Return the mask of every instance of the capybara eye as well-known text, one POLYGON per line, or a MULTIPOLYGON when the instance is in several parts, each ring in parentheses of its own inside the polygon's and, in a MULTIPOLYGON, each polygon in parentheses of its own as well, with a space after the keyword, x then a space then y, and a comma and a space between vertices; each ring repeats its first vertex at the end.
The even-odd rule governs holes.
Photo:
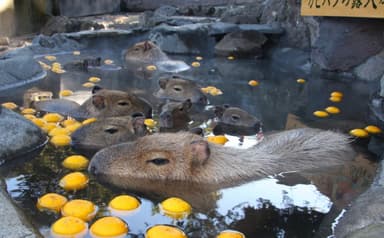
POLYGON ((182 88, 180 87, 175 86, 173 89, 176 91, 182 91, 182 88))
POLYGON ((130 103, 126 101, 120 101, 119 100, 118 105, 122 106, 126 106, 130 105, 130 103))
POLYGON ((147 161, 148 163, 152 163, 158 166, 164 165, 169 163, 169 160, 164 158, 157 158, 147 161))
POLYGON ((104 130, 106 132, 110 134, 114 134, 114 133, 118 132, 118 129, 113 127, 109 128, 108 128, 104 130))
POLYGON ((134 51, 139 51, 140 49, 141 48, 138 47, 134 48, 134 51))
POLYGON ((184 109, 185 108, 181 107, 180 106, 179 111, 184 111, 184 109))
POLYGON ((240 116, 236 114, 232 114, 231 116, 232 120, 236 121, 240 120, 240 116))

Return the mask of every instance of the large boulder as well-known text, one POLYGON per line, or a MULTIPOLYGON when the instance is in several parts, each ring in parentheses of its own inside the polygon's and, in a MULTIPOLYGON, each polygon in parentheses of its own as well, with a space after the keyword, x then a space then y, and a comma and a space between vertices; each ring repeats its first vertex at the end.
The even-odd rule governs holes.
POLYGON ((38 148, 46 142, 47 138, 40 128, 35 125, 24 117, 17 113, 4 108, 0 106, 0 145, 1 143, 0 152, 0 161, 4 162, 5 161, 13 159, 13 158, 29 152, 38 148))
POLYGON ((230 33, 224 36, 222 40, 216 44, 215 49, 215 54, 223 56, 234 55, 239 57, 256 56, 262 56, 263 53, 262 48, 265 43, 266 43, 267 39, 263 34, 256 31, 238 31, 236 32, 230 33))
POLYGON ((94 29, 95 30, 102 29, 105 27, 104 26, 95 22, 90 21, 86 20, 81 20, 77 19, 69 18, 65 16, 56 16, 58 17, 54 17, 50 18, 43 28, 41 29, 41 33, 45 35, 49 35, 50 36, 56 33, 60 33, 75 32, 86 30, 90 30, 94 29))
POLYGON ((348 71, 366 61, 368 58, 377 54, 384 49, 384 21, 373 19, 332 18, 322 18, 319 25, 318 36, 312 44, 312 59, 313 63, 318 64, 322 69, 332 71, 348 71))

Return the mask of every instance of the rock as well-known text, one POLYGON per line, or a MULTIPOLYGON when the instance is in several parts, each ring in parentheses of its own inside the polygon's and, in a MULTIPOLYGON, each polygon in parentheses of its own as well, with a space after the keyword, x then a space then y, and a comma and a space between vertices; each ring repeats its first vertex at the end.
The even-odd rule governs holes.
POLYGON ((56 34, 52 36, 50 36, 40 35, 34 38, 30 47, 34 52, 50 54, 52 54, 52 51, 63 51, 77 50, 83 47, 79 42, 68 37, 64 34, 56 34))
POLYGON ((263 7, 264 6, 260 3, 263 1, 258 0, 260 1, 254 1, 258 3, 247 4, 249 5, 231 6, 226 8, 226 10, 222 13, 221 17, 221 21, 230 23, 241 24, 255 24, 259 23, 260 17, 262 13, 263 7))
POLYGON ((384 97, 384 75, 383 75, 380 80, 380 90, 379 95, 382 97, 384 97))
POLYGON ((10 160, 17 156, 27 153, 43 145, 46 141, 46 136, 41 129, 29 121, 19 114, 4 108, 1 108, 0 117, 0 126, 1 130, 0 137, 0 144, 2 145, 0 148, 0 158, 2 162, 10 160))
POLYGON ((90 21, 74 19, 69 18, 65 16, 60 16, 56 17, 52 17, 45 25, 41 30, 42 34, 50 36, 56 33, 79 32, 77 31, 89 30, 96 29, 94 30, 102 29, 105 27, 104 26, 100 24, 90 21))
POLYGON ((10 42, 8 37, 0 37, 0 45, 3 46, 8 46, 10 42))
POLYGON ((222 40, 216 44, 215 49, 215 54, 223 56, 234 55, 238 57, 255 56, 262 56, 263 52, 261 47, 266 43, 267 39, 263 34, 256 31, 238 31, 236 32, 230 33, 224 36, 222 40))
POLYGON ((384 177, 383 161, 381 164, 378 173, 374 182, 368 190, 362 194, 356 199, 342 216, 335 229, 335 237, 340 238, 362 238, 366 237, 375 238, 381 238, 384 231, 383 217, 384 211, 384 183, 383 179, 384 177))
POLYGON ((109 13, 115 13, 120 12, 120 1, 110 0, 85 0, 81 1, 65 0, 60 0, 58 3, 58 10, 61 16, 66 16, 71 17, 82 16, 95 15, 109 13))
POLYGON ((384 50, 383 50, 378 54, 376 55, 371 57, 366 61, 362 64, 358 66, 353 70, 355 75, 360 79, 362 80, 371 81, 380 79, 380 77, 384 76, 384 68, 382 67, 384 64, 384 50))
POLYGON ((31 55, 26 54, 22 54, 25 50, 20 51, 14 50, 20 53, 13 52, 5 57, 0 58, 0 89, 4 89, 24 84, 28 82, 38 80, 42 78, 47 74, 43 71, 40 65, 33 59, 31 55))
POLYGON ((149 39, 154 42, 164 51, 168 53, 181 54, 209 54, 215 43, 215 39, 209 36, 208 33, 209 24, 200 23, 198 24, 190 24, 179 26, 171 26, 164 24, 158 26, 152 29, 149 35, 149 39))
POLYGON ((323 70, 338 71, 347 71, 356 66, 362 63, 370 57, 377 54, 384 49, 384 44, 383 37, 384 21, 374 19, 332 18, 323 18, 319 26, 319 34, 312 47, 312 61, 320 66, 323 70))

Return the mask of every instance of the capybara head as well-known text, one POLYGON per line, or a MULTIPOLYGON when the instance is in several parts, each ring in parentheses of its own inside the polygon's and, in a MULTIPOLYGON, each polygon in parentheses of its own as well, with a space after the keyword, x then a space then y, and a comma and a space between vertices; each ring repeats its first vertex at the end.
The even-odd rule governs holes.
POLYGON ((97 176, 104 176, 111 177, 112 174, 123 177, 124 179, 135 178, 140 178, 166 180, 178 180, 185 181, 193 175, 206 161, 209 157, 210 153, 208 143, 200 136, 190 133, 178 133, 177 140, 173 140, 172 133, 158 133, 155 135, 141 137, 131 143, 124 143, 105 148, 97 153, 92 160, 89 170, 97 176))
POLYGON ((158 61, 166 60, 167 58, 166 54, 156 45, 153 42, 149 41, 142 41, 144 42, 139 42, 134 45, 126 50, 124 57, 126 62, 129 63, 137 63, 152 64, 158 61))
POLYGON ((155 94, 156 97, 163 99, 168 99, 174 101, 178 101, 182 102, 188 99, 190 99, 192 103, 196 104, 207 105, 207 97, 203 93, 199 85, 195 82, 177 75, 173 75, 169 76, 159 77, 159 90, 155 94))
POLYGON ((221 134, 242 135, 253 135, 259 132, 261 128, 261 121, 257 118, 246 111, 240 108, 236 107, 231 107, 227 105, 221 106, 215 106, 215 114, 218 119, 218 122, 213 131, 216 134, 221 134))
POLYGON ((144 124, 144 117, 142 116, 130 117, 132 116, 125 116, 123 117, 109 117, 102 119, 97 120, 94 122, 83 126, 71 134, 72 141, 72 145, 75 149, 96 150, 112 145, 124 142, 132 141, 141 136, 143 136, 147 133, 146 127, 144 124))
POLYGON ((188 99, 183 102, 168 102, 162 106, 161 111, 159 116, 160 122, 160 128, 186 129, 188 124, 190 121, 189 113, 192 106, 190 99, 188 99))
POLYGON ((95 87, 92 91, 92 95, 90 99, 89 99, 81 105, 81 111, 86 111, 84 112, 89 114, 86 116, 99 117, 108 117, 121 116, 134 115, 138 113, 142 113, 145 117, 150 118, 152 115, 152 108, 150 104, 145 100, 139 97, 132 93, 116 90, 112 90, 104 89, 99 87, 95 87))

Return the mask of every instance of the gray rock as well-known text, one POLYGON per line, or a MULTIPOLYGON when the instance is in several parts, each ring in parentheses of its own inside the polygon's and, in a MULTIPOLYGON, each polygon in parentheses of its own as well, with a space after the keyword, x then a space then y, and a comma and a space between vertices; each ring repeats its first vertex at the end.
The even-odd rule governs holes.
POLYGON ((29 82, 38 80, 42 78, 47 74, 43 71, 40 65, 33 59, 32 55, 26 54, 21 54, 29 51, 23 50, 21 51, 14 52, 11 54, 9 54, 3 58, 0 58, 0 90, 3 90, 12 87, 20 86, 29 82))
POLYGON ((238 57, 257 56, 262 56, 263 52, 261 47, 266 43, 267 39, 263 34, 256 31, 238 31, 236 32, 230 33, 224 36, 224 38, 216 44, 215 49, 215 54, 223 56, 234 55, 238 57))
POLYGON ((0 137, 0 160, 4 162, 18 156, 33 150, 43 145, 46 141, 46 136, 41 129, 25 118, 19 114, 4 108, 1 108, 0 117, 0 126, 1 130, 0 137))
POLYGON ((83 44, 82 46, 79 42, 68 37, 64 34, 53 34, 55 35, 51 36, 40 35, 34 38, 30 47, 34 52, 38 52, 39 54, 46 53, 51 53, 57 51, 70 51, 77 50, 83 48, 83 44))
POLYGON ((120 11, 120 1, 110 0, 85 0, 81 1, 69 0, 60 0, 58 3, 58 10, 60 15, 72 17, 83 16, 102 14, 109 13, 116 13, 120 11))
POLYGON ((384 62, 384 50, 378 54, 369 58, 369 59, 362 64, 358 66, 354 69, 354 73, 359 79, 369 81, 377 80, 381 78, 384 74, 384 66, 383 68, 384 62))
POLYGON ((380 90, 379 95, 382 97, 384 97, 384 75, 383 75, 380 80, 380 90))
POLYGON ((157 27, 153 28, 149 35, 149 39, 157 45, 164 51, 168 53, 181 54, 207 54, 207 52, 212 52, 211 48, 212 49, 215 43, 215 38, 208 36, 208 30, 209 24, 200 23, 198 24, 190 24, 179 26, 171 26, 163 24, 157 27))
POLYGON ((332 18, 323 18, 320 24, 319 34, 312 47, 312 61, 320 66, 323 70, 338 71, 347 71, 356 66, 362 63, 370 57, 379 53, 384 47, 383 35, 384 31, 384 21, 372 19, 332 18))
POLYGON ((384 210, 384 163, 382 160, 376 179, 369 189, 358 197, 351 205, 343 215, 336 227, 334 233, 336 238, 361 238, 366 237, 375 238, 379 238, 383 237, 384 227, 384 216, 383 218, 384 210))
POLYGON ((3 181, 0 181, 1 184, 0 189, 0 215, 1 213, 3 218, 0 224, 0 237, 6 237, 29 238, 42 237, 32 226, 26 218, 12 202, 10 196, 5 192, 3 181))
POLYGON ((258 0, 251 4, 245 5, 231 6, 227 7, 225 11, 222 13, 221 17, 221 21, 230 23, 241 24, 255 24, 259 23, 263 8, 263 4, 260 4, 264 1, 262 0, 258 0))
POLYGON ((84 20, 75 19, 69 18, 65 16, 59 16, 57 17, 53 17, 49 19, 49 20, 41 30, 42 34, 50 36, 56 33, 76 32, 86 30, 95 30, 102 29, 105 27, 104 26, 95 22, 84 20))

